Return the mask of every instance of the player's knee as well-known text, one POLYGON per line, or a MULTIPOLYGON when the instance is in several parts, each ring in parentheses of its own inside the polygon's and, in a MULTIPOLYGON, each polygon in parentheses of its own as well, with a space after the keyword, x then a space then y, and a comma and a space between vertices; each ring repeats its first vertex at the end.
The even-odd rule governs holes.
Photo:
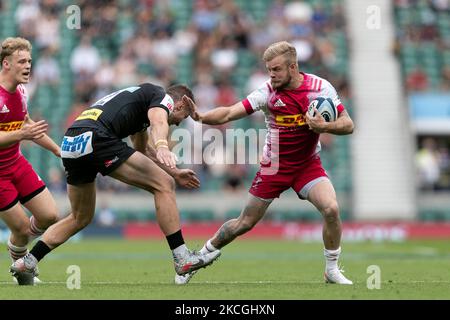
POLYGON ((76 227, 79 231, 80 230, 84 228, 88 225, 89 225, 93 218, 93 215, 81 215, 79 214, 75 216, 76 227))
POLYGON ((331 223, 335 223, 339 218, 339 208, 337 202, 332 202, 334 203, 331 203, 322 210, 322 213, 324 218, 326 222, 331 223))
POLYGON ((13 234, 16 239, 28 239, 30 225, 29 221, 21 221, 19 222, 10 228, 11 233, 13 234))
POLYGON ((56 209, 49 212, 48 213, 45 217, 40 217, 39 219, 35 218, 39 225, 40 226, 44 229, 48 228, 49 227, 53 224, 57 222, 59 219, 58 213, 56 209))
POLYGON ((173 193, 175 190, 175 181, 172 177, 168 175, 165 175, 158 179, 158 184, 153 188, 156 192, 167 193, 173 193))
POLYGON ((164 181, 165 185, 169 192, 174 192, 176 187, 176 184, 174 178, 170 177, 172 176, 167 176, 164 181))
POLYGON ((48 215, 46 220, 49 225, 49 226, 57 222, 58 222, 59 218, 59 213, 57 208, 56 207, 50 211, 48 215))

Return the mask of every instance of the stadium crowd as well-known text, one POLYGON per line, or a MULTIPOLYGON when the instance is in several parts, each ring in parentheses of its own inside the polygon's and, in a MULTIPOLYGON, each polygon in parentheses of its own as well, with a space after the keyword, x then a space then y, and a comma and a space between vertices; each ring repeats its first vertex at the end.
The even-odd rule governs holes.
POLYGON ((449 21, 450 1, 446 0, 396 0, 394 3, 394 11, 396 16, 397 26, 396 42, 394 46, 396 54, 399 56, 402 63, 405 80, 405 88, 408 93, 428 91, 450 91, 450 26, 449 21))

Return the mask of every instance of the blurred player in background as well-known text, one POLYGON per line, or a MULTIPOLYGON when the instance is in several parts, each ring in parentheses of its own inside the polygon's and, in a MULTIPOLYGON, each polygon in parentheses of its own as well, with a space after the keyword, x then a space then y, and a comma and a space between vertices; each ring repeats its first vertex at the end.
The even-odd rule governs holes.
POLYGON ((165 235, 173 255, 176 273, 181 275, 209 265, 221 254, 219 250, 202 254, 191 251, 186 246, 183 239, 175 196, 175 181, 186 188, 198 188, 200 183, 192 169, 176 169, 176 157, 169 149, 167 140, 169 125, 177 125, 190 115, 190 101, 186 102, 181 98, 186 95, 193 99, 193 95, 190 89, 182 85, 171 86, 165 91, 161 87, 147 83, 138 86, 130 87, 112 93, 99 100, 78 116, 72 125, 66 132, 61 146, 63 163, 66 171, 68 194, 72 210, 71 214, 49 228, 28 254, 11 265, 11 271, 16 277, 26 279, 23 284, 32 285, 37 264, 44 256, 67 240, 90 223, 95 213, 96 192, 95 179, 98 172, 150 192, 154 195, 157 220, 161 229, 165 235), (151 137, 156 150, 150 147, 147 129, 150 125, 151 137), (121 140, 130 136, 134 149, 121 140))
POLYGON ((31 69, 31 54, 32 46, 28 40, 21 38, 6 38, 2 44, 0 58, 2 68, 0 74, 0 216, 11 231, 7 246, 12 260, 15 261, 28 253, 27 246, 30 241, 39 236, 51 225, 57 221, 58 217, 56 204, 45 184, 34 170, 29 162, 25 159, 20 150, 20 142, 24 140, 32 141, 60 157, 60 148, 52 139, 45 134, 48 127, 44 120, 35 122, 28 116, 27 97, 24 84, 29 82, 31 69), (26 207, 32 214, 29 219, 21 205, 26 207))
MULTIPOLYGON (((271 202, 289 188, 293 188, 299 198, 308 200, 320 211, 324 219, 323 231, 324 251, 326 262, 324 277, 327 283, 352 284, 342 273, 338 265, 338 259, 341 252, 340 244, 342 231, 338 205, 334 188, 322 166, 319 154, 320 149, 319 134, 324 132, 339 135, 351 134, 353 130, 353 123, 341 102, 333 86, 327 81, 315 75, 299 72, 296 49, 290 43, 283 41, 269 45, 263 56, 270 79, 240 102, 228 107, 218 107, 204 114, 199 114, 194 102, 184 97, 185 102, 190 102, 192 110, 192 118, 203 123, 213 125, 222 124, 245 117, 257 111, 261 111, 265 114, 268 133, 260 170, 256 175, 250 188, 248 201, 240 216, 224 223, 212 238, 208 240, 200 252, 204 253, 213 252, 222 248, 236 238, 252 229, 264 215, 271 202), (333 122, 327 122, 317 111, 312 118, 307 111, 310 103, 317 97, 331 98, 338 110, 338 119, 333 122), (269 169, 277 157, 279 162, 276 173, 269 169)), ((175 276, 175 284, 186 284, 196 272, 175 276)))

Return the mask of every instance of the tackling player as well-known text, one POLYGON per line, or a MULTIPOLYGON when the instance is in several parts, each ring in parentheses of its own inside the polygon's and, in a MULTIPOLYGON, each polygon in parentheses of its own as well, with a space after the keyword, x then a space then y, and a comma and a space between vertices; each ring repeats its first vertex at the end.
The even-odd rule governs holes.
POLYGON ((198 188, 199 181, 192 170, 186 169, 180 170, 175 167, 176 157, 169 149, 167 140, 169 125, 177 125, 190 114, 189 102, 183 102, 182 97, 186 95, 193 99, 193 95, 190 89, 182 85, 171 86, 165 91, 161 87, 148 83, 126 88, 112 93, 104 97, 80 114, 66 132, 61 145, 61 153, 66 172, 68 194, 72 210, 71 214, 49 228, 28 254, 11 265, 11 272, 18 278, 24 279, 23 284, 32 285, 37 263, 47 254, 88 225, 94 216, 96 196, 95 178, 98 172, 147 191, 154 195, 157 220, 162 231, 165 235, 173 255, 176 273, 181 275, 209 265, 221 255, 219 250, 202 254, 191 251, 185 245, 181 230, 179 216, 175 196, 175 181, 188 188, 198 188), (149 138, 147 129, 150 125, 155 151, 148 143, 149 138), (121 140, 130 136, 134 149, 121 140))
POLYGON ((31 53, 32 47, 29 41, 20 37, 5 39, 2 43, 0 58, 1 67, 0 78, 0 216, 11 231, 7 246, 11 258, 14 262, 28 253, 27 246, 30 241, 43 233, 49 226, 57 221, 58 217, 56 204, 45 184, 33 169, 30 163, 25 159, 20 150, 20 142, 26 140, 32 141, 60 157, 60 149, 46 133, 48 126, 44 120, 35 122, 28 116, 27 97, 24 84, 29 82, 31 67, 31 53), (33 214, 28 218, 21 204, 33 214))
MULTIPOLYGON (((299 198, 308 200, 320 211, 324 219, 323 230, 324 252, 326 263, 324 276, 327 283, 352 284, 342 273, 338 265, 338 259, 341 252, 341 224, 338 205, 334 188, 322 166, 319 154, 320 149, 319 134, 325 132, 338 135, 352 134, 354 128, 353 123, 341 102, 335 90, 329 82, 315 75, 299 72, 296 49, 289 42, 283 41, 269 45, 263 56, 270 79, 250 94, 242 101, 228 107, 218 107, 204 114, 198 113, 194 102, 184 98, 191 106, 193 119, 209 125, 222 124, 245 117, 257 111, 262 111, 265 115, 268 133, 260 170, 256 175, 250 188, 247 204, 239 217, 225 222, 211 239, 207 241, 200 252, 206 253, 220 249, 241 235, 251 230, 264 215, 271 202, 287 189, 293 188, 299 198), (317 111, 313 118, 307 112, 309 104, 317 97, 331 98, 338 110, 338 119, 333 122, 327 122, 317 111), (278 161, 278 168, 274 163, 278 161)), ((183 276, 175 275, 175 284, 186 284, 195 272, 183 276)))

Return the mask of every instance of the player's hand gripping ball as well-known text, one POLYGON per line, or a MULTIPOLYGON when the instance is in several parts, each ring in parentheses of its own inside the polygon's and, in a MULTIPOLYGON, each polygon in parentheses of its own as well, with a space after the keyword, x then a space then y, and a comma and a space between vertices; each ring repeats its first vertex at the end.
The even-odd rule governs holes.
POLYGON ((327 122, 332 122, 336 120, 338 114, 337 109, 333 102, 330 98, 317 97, 316 99, 311 102, 308 108, 308 111, 309 115, 313 117, 315 114, 314 107, 315 107, 325 120, 327 122))

